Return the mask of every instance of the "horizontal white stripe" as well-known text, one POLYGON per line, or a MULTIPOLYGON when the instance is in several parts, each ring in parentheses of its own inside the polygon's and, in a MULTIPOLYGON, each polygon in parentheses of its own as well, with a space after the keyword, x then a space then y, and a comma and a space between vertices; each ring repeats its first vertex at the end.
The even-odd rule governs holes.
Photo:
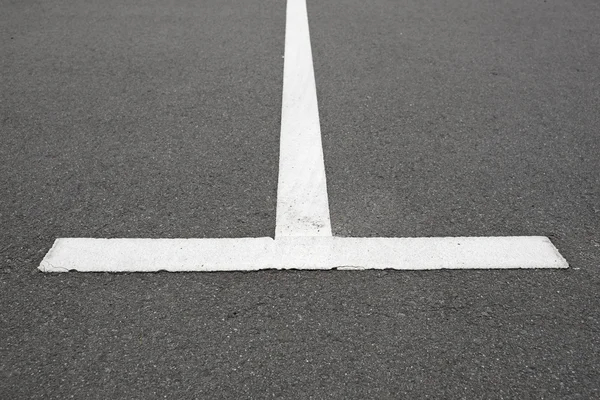
POLYGON ((329 237, 293 237, 274 240, 270 238, 212 239, 113 239, 67 238, 57 239, 39 267, 43 272, 90 271, 126 272, 179 271, 246 271, 268 269, 390 269, 416 270, 439 269, 495 269, 518 268, 567 268, 568 264, 547 237, 531 236, 527 237, 451 237, 429 238, 351 238, 329 237))

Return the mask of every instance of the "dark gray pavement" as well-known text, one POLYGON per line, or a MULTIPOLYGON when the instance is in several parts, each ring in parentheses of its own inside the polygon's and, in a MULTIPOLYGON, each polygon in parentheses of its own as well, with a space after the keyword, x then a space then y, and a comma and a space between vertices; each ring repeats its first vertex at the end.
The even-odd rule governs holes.
POLYGON ((417 398, 600 399, 600 5, 593 0, 548 1, 312 1, 308 2, 333 231, 345 236, 548 235, 572 266, 565 271, 368 271, 220 273, 200 274, 41 274, 36 268, 56 237, 219 237, 270 236, 274 232, 285 15, 285 1, 56 1, 1 1, 0 6, 0 228, 0 399, 307 398, 417 398))

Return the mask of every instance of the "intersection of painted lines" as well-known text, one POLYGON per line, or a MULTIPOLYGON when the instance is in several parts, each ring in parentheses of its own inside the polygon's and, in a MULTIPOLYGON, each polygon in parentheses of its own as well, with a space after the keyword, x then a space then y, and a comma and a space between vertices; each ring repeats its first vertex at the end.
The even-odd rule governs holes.
POLYGON ((280 154, 275 238, 187 239, 123 239, 61 238, 56 240, 38 268, 45 272, 64 272, 72 270, 96 272, 205 271, 243 271, 267 269, 482 269, 529 268, 567 268, 568 264, 548 238, 541 236, 489 237, 393 238, 358 238, 332 237, 324 163, 306 5, 305 0, 287 0, 280 154))

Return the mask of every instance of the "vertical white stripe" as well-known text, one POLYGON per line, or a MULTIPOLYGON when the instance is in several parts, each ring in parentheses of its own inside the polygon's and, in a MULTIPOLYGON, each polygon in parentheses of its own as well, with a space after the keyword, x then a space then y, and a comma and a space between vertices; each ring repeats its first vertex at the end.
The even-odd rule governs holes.
POLYGON ((284 63, 280 152, 276 224, 275 237, 304 236, 332 236, 331 228, 320 127, 306 6, 305 0, 288 0, 286 13, 285 52, 284 63))

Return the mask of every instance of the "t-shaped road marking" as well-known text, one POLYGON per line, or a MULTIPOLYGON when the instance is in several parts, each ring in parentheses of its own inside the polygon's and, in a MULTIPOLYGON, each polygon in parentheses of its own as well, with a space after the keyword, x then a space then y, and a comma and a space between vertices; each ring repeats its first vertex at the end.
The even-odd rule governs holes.
POLYGON ((305 0, 288 0, 287 5, 280 155, 275 238, 189 239, 120 239, 58 238, 41 263, 39 269, 45 272, 88 271, 128 272, 173 271, 244 271, 266 269, 481 269, 524 268, 567 268, 568 264, 548 238, 540 236, 512 237, 372 238, 355 238, 333 237, 331 229, 316 91, 305 0))

